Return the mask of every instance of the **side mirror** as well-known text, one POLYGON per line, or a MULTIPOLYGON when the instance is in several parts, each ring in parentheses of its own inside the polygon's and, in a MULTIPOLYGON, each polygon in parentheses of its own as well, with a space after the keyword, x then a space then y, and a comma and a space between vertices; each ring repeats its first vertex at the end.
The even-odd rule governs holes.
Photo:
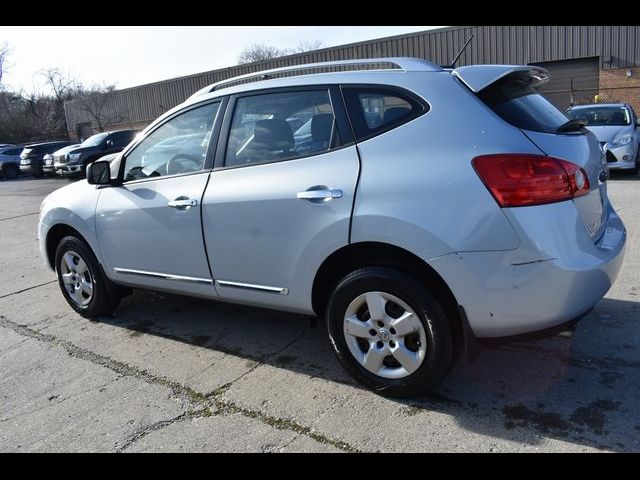
POLYGON ((108 147, 112 147, 114 144, 113 140, 110 139, 106 141, 106 146, 108 147))
POLYGON ((93 185, 112 185, 111 176, 110 163, 107 161, 97 161, 92 163, 87 166, 86 174, 87 182, 93 185))

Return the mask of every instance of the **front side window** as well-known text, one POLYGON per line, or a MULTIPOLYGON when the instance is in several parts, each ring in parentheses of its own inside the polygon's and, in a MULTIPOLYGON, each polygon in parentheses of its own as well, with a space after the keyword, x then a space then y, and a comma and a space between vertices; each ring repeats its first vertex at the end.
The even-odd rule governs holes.
POLYGON ((402 93, 383 87, 344 87, 343 92, 352 124, 358 140, 362 140, 400 125, 414 118, 427 110, 426 106, 407 96, 402 93))
POLYGON ((129 144, 134 137, 135 132, 131 131, 126 131, 122 132, 117 132, 112 134, 109 139, 112 141, 114 146, 119 147, 124 147, 129 144))
POLYGON ((216 102, 192 109, 173 118, 159 127, 137 145, 125 158, 124 181, 129 181, 157 177, 197 172, 204 168, 209 141, 220 103, 216 102))
POLYGON ((336 142, 335 119, 328 90, 310 90, 308 91, 273 93, 238 98, 236 103, 225 156, 225 167, 284 160, 321 153, 329 150, 336 142))

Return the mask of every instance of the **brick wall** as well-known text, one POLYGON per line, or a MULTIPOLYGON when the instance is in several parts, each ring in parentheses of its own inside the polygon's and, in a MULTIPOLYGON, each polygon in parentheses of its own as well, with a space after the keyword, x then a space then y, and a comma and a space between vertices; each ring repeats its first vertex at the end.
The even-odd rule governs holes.
POLYGON ((631 104, 637 113, 640 114, 640 68, 634 68, 628 69, 601 70, 599 83, 600 89, 599 95, 600 97, 600 102, 623 102, 631 104), (627 77, 627 70, 631 70, 631 76, 627 77))

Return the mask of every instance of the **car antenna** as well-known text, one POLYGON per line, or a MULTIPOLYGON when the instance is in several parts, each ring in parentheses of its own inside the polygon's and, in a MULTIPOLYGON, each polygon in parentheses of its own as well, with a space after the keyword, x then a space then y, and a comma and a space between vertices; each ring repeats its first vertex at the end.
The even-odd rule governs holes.
POLYGON ((472 34, 468 39, 455 57, 449 65, 445 65, 441 67, 451 69, 455 68, 455 65, 458 60, 472 39, 473 39, 474 35, 472 34))

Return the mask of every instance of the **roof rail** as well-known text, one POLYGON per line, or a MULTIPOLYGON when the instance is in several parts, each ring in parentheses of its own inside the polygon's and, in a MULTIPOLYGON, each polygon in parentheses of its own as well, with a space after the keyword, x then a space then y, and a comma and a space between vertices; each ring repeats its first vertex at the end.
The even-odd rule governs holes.
MULTIPOLYGON (((378 68, 354 68, 354 70, 388 70, 415 71, 442 71, 442 68, 428 61, 417 58, 409 57, 388 57, 386 58, 352 59, 295 65, 264 70, 250 73, 223 80, 210 85, 194 93, 191 97, 197 96, 214 91, 234 83, 246 83, 268 79, 273 75, 281 74, 303 70, 317 70, 326 69, 335 71, 336 67, 361 66, 371 65, 372 66, 378 65, 378 68), (382 65, 395 65, 395 67, 382 67, 382 65)), ((291 76, 305 75, 322 72, 313 71, 315 72, 303 73, 291 76)))

